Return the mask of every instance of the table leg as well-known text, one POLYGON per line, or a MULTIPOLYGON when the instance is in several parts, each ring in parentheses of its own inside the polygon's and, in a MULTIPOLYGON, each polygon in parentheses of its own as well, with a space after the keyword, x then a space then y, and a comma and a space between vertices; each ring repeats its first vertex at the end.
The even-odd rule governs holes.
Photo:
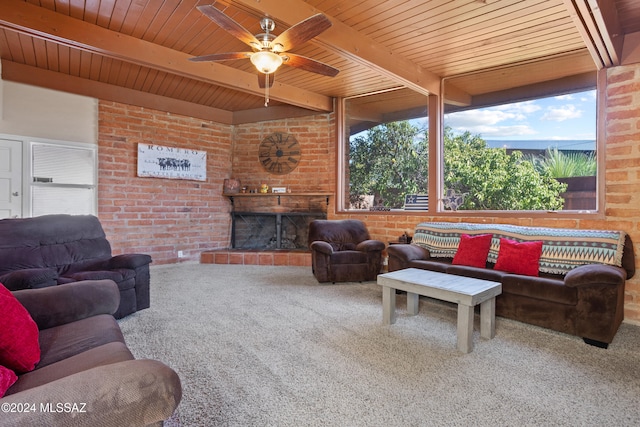
POLYGON ((413 293, 407 292, 407 310, 409 315, 417 315, 419 311, 419 295, 415 293, 413 293))
POLYGON ((383 286, 382 289, 383 320, 383 324, 391 324, 395 323, 396 317, 395 313, 396 303, 396 293, 395 289, 387 286, 383 286))
POLYGON ((473 340, 472 342, 473 334, 474 307, 461 304, 458 304, 457 334, 457 347, 459 351, 466 353, 472 352, 473 347, 473 340))
POLYGON ((481 333, 481 337, 491 339, 495 337, 495 298, 492 298, 481 303, 480 309, 481 333))

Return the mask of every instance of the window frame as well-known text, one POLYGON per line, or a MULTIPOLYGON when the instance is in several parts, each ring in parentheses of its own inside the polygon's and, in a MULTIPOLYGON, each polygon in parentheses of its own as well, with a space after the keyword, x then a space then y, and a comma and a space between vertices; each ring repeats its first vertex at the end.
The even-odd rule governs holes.
POLYGON ((605 177, 606 159, 605 146, 606 130, 604 108, 602 100, 606 99, 606 73, 601 70, 597 73, 596 86, 596 156, 597 160, 596 187, 596 209, 591 211, 567 210, 552 211, 532 210, 467 210, 455 211, 445 210, 442 202, 443 196, 444 142, 444 100, 443 96, 429 95, 428 100, 429 122, 429 201, 428 211, 416 211, 397 210, 391 211, 369 211, 348 209, 348 184, 345 169, 349 167, 348 159, 349 153, 349 142, 345 132, 346 128, 346 106, 347 98, 339 98, 336 103, 336 124, 337 146, 336 213, 352 215, 398 215, 413 216, 426 214, 430 216, 446 218, 453 217, 542 218, 554 218, 605 219, 605 177))
POLYGON ((23 206, 24 212, 27 212, 29 217, 33 217, 33 204, 34 188, 65 188, 69 189, 80 188, 87 188, 93 190, 93 199, 91 203, 91 215, 97 215, 98 205, 98 149, 96 145, 69 141, 63 141, 41 138, 23 138, 24 150, 23 178, 24 186, 24 193, 23 206), (86 150, 91 152, 93 159, 93 184, 80 184, 37 182, 34 181, 34 166, 33 161, 34 147, 37 145, 48 145, 63 148, 86 150))

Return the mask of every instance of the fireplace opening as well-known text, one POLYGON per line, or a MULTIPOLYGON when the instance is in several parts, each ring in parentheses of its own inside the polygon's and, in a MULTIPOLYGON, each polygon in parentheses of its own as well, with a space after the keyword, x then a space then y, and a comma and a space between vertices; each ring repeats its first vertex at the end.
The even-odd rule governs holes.
POLYGON ((237 249, 270 250, 284 249, 289 250, 309 250, 308 234, 309 224, 316 219, 325 219, 327 215, 323 212, 232 212, 232 248, 237 249))

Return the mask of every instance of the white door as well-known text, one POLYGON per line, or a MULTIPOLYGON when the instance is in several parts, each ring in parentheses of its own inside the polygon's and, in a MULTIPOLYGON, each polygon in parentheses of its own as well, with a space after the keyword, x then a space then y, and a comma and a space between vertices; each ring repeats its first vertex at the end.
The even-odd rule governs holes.
POLYGON ((22 142, 14 140, 0 139, 0 219, 15 217, 22 217, 22 142))

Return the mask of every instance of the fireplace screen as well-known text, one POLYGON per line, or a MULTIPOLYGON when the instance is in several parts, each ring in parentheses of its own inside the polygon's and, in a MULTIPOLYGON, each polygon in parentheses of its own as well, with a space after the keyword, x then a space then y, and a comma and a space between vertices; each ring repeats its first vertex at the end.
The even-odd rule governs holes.
POLYGON ((326 214, 321 212, 264 213, 260 212, 232 212, 232 248, 239 249, 273 250, 280 249, 297 250, 308 249, 308 230, 310 222, 316 219, 326 219, 326 214))

